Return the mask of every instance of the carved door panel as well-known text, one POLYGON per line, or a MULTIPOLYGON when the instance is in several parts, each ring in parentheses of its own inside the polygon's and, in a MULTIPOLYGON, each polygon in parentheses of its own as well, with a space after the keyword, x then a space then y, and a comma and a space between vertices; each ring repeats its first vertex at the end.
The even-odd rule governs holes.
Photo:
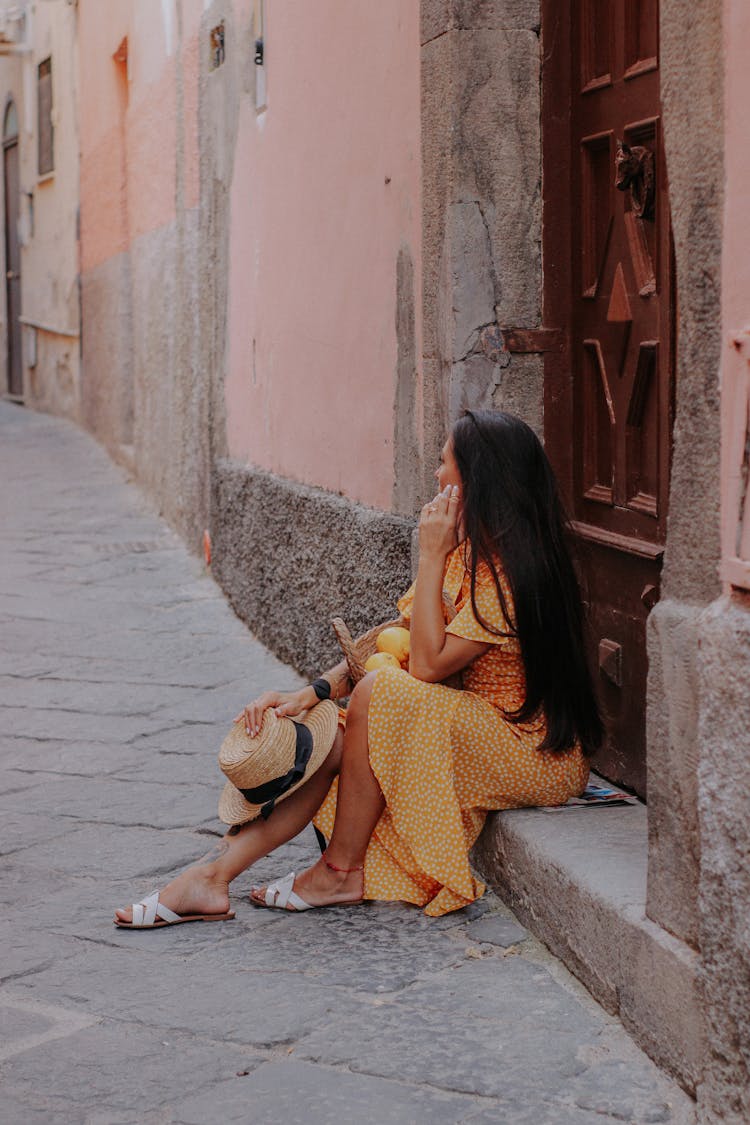
POLYGON ((657 0, 547 0, 544 45, 544 185, 545 325, 566 328, 567 349, 546 362, 546 442, 574 517, 590 607, 593 653, 607 725, 607 742, 595 764, 605 775, 645 794, 646 617, 658 597, 667 510, 673 403, 674 329, 673 260, 659 98, 657 0))

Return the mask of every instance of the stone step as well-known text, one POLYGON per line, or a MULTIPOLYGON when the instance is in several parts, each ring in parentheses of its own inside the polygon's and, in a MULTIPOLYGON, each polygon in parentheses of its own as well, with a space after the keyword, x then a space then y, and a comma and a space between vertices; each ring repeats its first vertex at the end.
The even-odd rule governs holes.
POLYGON ((639 1045, 693 1095, 700 1080, 704 1054, 704 1039, 699 992, 697 952, 646 917, 647 837, 647 809, 641 804, 598 808, 567 808, 554 812, 537 809, 513 810, 491 814, 472 854, 479 873, 538 938, 563 961, 607 1010, 618 1016, 639 1045))

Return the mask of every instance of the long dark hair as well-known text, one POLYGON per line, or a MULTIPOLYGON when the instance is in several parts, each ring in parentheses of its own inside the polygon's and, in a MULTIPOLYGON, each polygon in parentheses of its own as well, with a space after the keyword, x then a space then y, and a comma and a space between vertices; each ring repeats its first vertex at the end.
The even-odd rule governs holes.
POLYGON ((462 484, 462 508, 471 580, 471 604, 476 617, 488 631, 508 636, 482 619, 477 608, 475 592, 479 564, 484 562, 492 574, 511 634, 518 637, 525 671, 526 694, 523 706, 507 715, 514 722, 527 722, 544 713, 548 731, 540 749, 547 752, 568 749, 579 739, 584 750, 591 754, 602 741, 603 728, 586 658, 583 631, 583 608, 579 586, 566 541, 566 522, 553 470, 534 431, 518 417, 500 411, 467 411, 452 427, 452 445, 462 484), (498 566, 504 571, 512 594, 515 617, 514 625, 499 581, 498 566))

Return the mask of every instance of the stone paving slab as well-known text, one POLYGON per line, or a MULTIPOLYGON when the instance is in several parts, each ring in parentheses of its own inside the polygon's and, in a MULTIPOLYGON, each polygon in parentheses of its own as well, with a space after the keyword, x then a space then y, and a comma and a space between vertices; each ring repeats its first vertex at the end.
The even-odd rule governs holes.
POLYGON ((235 1122, 472 1123, 476 1125, 604 1125, 609 1122, 694 1122, 693 1103, 640 1052, 626 1034, 492 896, 455 915, 433 920, 403 903, 381 903, 288 916, 252 907, 249 886, 306 866, 317 853, 311 829, 239 877, 231 887, 235 921, 137 933, 112 926, 112 909, 138 899, 209 849, 221 830, 215 808, 222 781, 215 764, 218 746, 238 710, 264 687, 295 686, 300 679, 259 644, 238 621, 210 576, 91 439, 65 422, 0 403, 0 668, 0 1125, 151 1125, 235 1122))
POLYGON ((344 1120, 361 1125, 399 1125, 404 1122, 430 1122, 436 1125, 449 1125, 462 1120, 473 1107, 471 1101, 439 1091, 419 1090, 380 1078, 315 1067, 295 1059, 273 1062, 220 1085, 205 1094, 186 1099, 174 1107, 174 1121, 184 1125, 206 1125, 218 1100, 222 1107, 222 1121, 228 1125, 245 1125, 249 1121, 283 1122, 287 1125, 337 1125, 344 1120))

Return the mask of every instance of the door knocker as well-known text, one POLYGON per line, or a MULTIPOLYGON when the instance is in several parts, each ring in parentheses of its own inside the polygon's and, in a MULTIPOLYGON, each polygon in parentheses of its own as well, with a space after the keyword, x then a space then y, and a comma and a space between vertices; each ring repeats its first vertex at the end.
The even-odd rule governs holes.
POLYGON ((618 140, 615 161, 616 174, 615 185, 619 191, 630 190, 632 210, 637 217, 650 221, 654 220, 655 186, 655 168, 654 153, 646 147, 637 145, 631 146, 624 141, 618 140))

